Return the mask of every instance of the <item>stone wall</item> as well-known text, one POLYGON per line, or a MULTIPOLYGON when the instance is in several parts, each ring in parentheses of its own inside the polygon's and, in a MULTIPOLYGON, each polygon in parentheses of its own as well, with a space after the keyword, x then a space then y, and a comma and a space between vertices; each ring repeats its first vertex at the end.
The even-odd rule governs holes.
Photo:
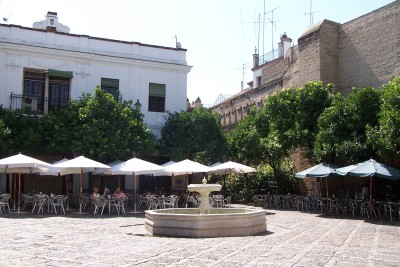
POLYGON ((393 75, 400 75, 400 1, 396 1, 388 5, 372 12, 341 25, 340 30, 339 69, 340 82, 338 86, 342 93, 346 93, 350 92, 352 87, 362 87, 371 86, 376 87, 388 82, 393 75))
POLYGON ((339 80, 338 72, 339 50, 339 32, 340 24, 331 21, 325 20, 320 29, 320 37, 319 41, 320 53, 320 80, 326 83, 338 84, 339 80))

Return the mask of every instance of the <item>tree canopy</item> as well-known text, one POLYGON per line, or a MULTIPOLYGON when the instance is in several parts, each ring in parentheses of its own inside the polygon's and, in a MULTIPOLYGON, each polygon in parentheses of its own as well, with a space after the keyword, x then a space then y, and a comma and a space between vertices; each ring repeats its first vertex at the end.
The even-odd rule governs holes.
POLYGON ((378 116, 378 126, 371 125, 367 127, 367 134, 368 142, 371 144, 378 155, 387 160, 392 161, 400 154, 400 77, 395 77, 386 85, 382 86, 382 96, 381 100, 382 104, 378 116))
POLYGON ((318 123, 318 133, 315 139, 314 153, 318 161, 333 161, 338 160, 347 163, 351 163, 367 159, 374 155, 372 148, 367 142, 366 131, 367 125, 376 126, 378 122, 378 114, 380 107, 380 92, 373 88, 364 88, 362 89, 355 89, 346 97, 339 97, 333 102, 332 106, 326 109, 319 118, 318 123))
POLYGON ((184 111, 180 112, 169 112, 166 117, 166 121, 161 132, 160 145, 160 149, 162 153, 170 156, 172 160, 179 161, 179 160, 188 159, 194 160, 206 164, 211 164, 222 160, 224 156, 226 148, 226 140, 217 115, 211 112, 211 110, 203 108, 199 108, 189 112, 184 111))
POLYGON ((87 94, 83 94, 80 101, 72 101, 59 112, 49 118, 50 124, 55 126, 53 131, 48 140, 51 147, 56 150, 65 150, 69 148, 72 153, 76 155, 82 154, 94 159, 105 162, 131 157, 135 153, 149 153, 153 149, 154 141, 154 137, 146 126, 143 120, 143 116, 140 111, 132 107, 132 101, 127 101, 117 100, 110 94, 105 92, 99 88, 96 88, 94 95, 87 94))

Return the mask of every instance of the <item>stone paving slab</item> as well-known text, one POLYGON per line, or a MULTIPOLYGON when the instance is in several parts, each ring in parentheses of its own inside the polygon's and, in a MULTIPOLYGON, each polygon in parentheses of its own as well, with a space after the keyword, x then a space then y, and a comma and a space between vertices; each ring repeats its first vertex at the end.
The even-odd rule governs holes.
POLYGON ((72 214, 62 216, 32 215, 28 213, 5 215, 0 215, 0 266, 177 266, 333 266, 400 266, 400 221, 354 219, 350 217, 333 217, 295 211, 273 210, 266 210, 268 232, 259 236, 198 239, 182 238, 158 237, 148 235, 144 228, 144 214, 130 214, 126 216, 100 216, 72 214))

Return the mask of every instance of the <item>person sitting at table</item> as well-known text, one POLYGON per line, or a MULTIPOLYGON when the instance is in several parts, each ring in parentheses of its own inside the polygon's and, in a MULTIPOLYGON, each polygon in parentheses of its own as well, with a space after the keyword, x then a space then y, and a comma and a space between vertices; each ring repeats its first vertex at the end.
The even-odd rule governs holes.
POLYGON ((114 193, 114 198, 126 197, 126 196, 120 189, 120 187, 117 187, 114 193))
POLYGON ((90 199, 95 199, 101 196, 100 195, 98 192, 99 192, 99 189, 96 185, 93 189, 93 192, 90 197, 92 198, 90 199))

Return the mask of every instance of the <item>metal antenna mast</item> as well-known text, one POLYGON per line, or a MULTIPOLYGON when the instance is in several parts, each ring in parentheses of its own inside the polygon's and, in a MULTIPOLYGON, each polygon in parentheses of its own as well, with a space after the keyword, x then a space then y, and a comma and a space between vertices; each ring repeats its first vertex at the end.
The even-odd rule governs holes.
MULTIPOLYGON (((271 13, 271 20, 268 16, 267 19, 270 21, 271 25, 271 32, 272 48, 272 52, 274 49, 274 43, 273 39, 274 31, 274 25, 275 27, 275 31, 276 29, 276 21, 274 19, 274 11, 278 9, 279 8, 275 8, 271 10, 266 12, 264 10, 264 15, 268 13, 271 13)), ((264 4, 265 2, 265 0, 264 0, 264 4)))
POLYGON ((310 17, 310 26, 309 24, 310 28, 313 24, 313 14, 317 13, 319 11, 312 12, 312 0, 310 0, 310 8, 309 12, 305 12, 305 16, 309 15, 310 17))

